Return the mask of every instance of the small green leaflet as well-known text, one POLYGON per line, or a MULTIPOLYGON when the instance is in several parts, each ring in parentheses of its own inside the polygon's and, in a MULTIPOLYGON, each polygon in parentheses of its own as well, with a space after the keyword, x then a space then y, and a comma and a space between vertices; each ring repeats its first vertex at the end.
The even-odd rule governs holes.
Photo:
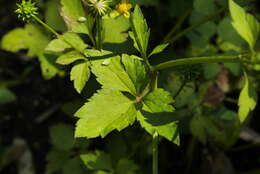
POLYGON ((150 53, 148 57, 150 57, 155 54, 161 53, 169 44, 167 43, 165 44, 161 44, 155 47, 151 53, 150 53))
POLYGON ((64 54, 59 57, 58 58, 56 61, 56 63, 63 65, 67 65, 79 60, 86 60, 85 56, 81 54, 77 51, 72 51, 68 52, 64 54))
POLYGON ((130 37, 133 39, 135 48, 143 55, 141 56, 146 56, 147 52, 148 43, 149 41, 150 31, 148 27, 145 19, 139 6, 137 5, 136 5, 133 13, 132 14, 130 19, 132 32, 129 32, 130 37))
POLYGON ((125 96, 119 91, 106 89, 103 89, 98 91, 94 96, 90 98, 89 102, 84 105, 84 106, 80 108, 75 115, 80 118, 77 123, 75 137, 83 137, 92 138, 100 136, 105 137, 107 134, 116 129, 119 131, 134 123, 136 116, 136 110, 134 105, 134 101, 132 101, 125 96))
POLYGON ((62 6, 61 11, 61 15, 66 23, 68 27, 68 29, 75 32, 89 34, 88 28, 86 24, 84 23, 79 22, 78 19, 81 17, 85 17, 85 13, 83 8, 81 0, 61 0, 61 4, 62 6))
POLYGON ((88 46, 80 37, 78 34, 71 32, 67 32, 61 36, 61 40, 62 39, 71 45, 72 47, 80 52, 83 52, 88 46))
POLYGON ((179 138, 178 140, 177 123, 174 119, 174 113, 173 115, 174 108, 169 104, 173 103, 173 100, 168 92, 162 89, 158 88, 153 91, 146 96, 143 101, 143 109, 142 111, 138 111, 137 118, 141 125, 146 131, 152 135, 155 131, 159 133, 158 134, 175 143, 178 144, 179 138))
POLYGON ((256 106, 257 102, 257 94, 256 90, 253 85, 249 78, 248 77, 246 73, 245 74, 245 83, 243 88, 240 94, 238 102, 239 107, 239 111, 238 111, 240 122, 243 123, 246 119, 251 111, 253 111, 256 106))
POLYGON ((127 73, 131 79, 133 83, 134 84, 137 91, 137 94, 140 94, 144 89, 148 83, 148 76, 146 72, 145 67, 142 61, 139 60, 132 56, 131 56, 124 54, 122 56, 122 62, 124 66, 127 73))
POLYGON ((254 50, 254 47, 257 39, 259 35, 260 27, 260 26, 259 22, 255 19, 255 17, 250 14, 246 13, 245 10, 238 5, 232 0, 229 0, 229 7, 232 19, 233 19, 232 25, 243 39, 247 41, 249 45, 251 50, 254 50))
POLYGON ((4 87, 0 87, 0 105, 5 104, 12 102, 16 100, 16 96, 13 92, 8 89, 4 87))
MULTIPOLYGON (((122 65, 120 60, 120 56, 116 56, 111 53, 112 52, 105 51, 99 52, 101 51, 95 51, 96 54, 94 54, 95 56, 91 58, 95 60, 95 57, 107 57, 111 60, 108 64, 104 65, 104 61, 107 59, 100 59, 96 58, 98 59, 90 62, 92 62, 91 70, 96 75, 98 83, 102 84, 102 88, 111 89, 128 92, 132 94, 132 95, 136 95, 136 89, 132 81, 122 65)), ((93 49, 92 51, 87 54, 93 54, 93 49)))
POLYGON ((81 92, 83 89, 90 76, 89 62, 87 61, 82 62, 78 63, 72 67, 70 75, 70 78, 73 82, 74 80, 74 87, 78 93, 82 93, 81 92))

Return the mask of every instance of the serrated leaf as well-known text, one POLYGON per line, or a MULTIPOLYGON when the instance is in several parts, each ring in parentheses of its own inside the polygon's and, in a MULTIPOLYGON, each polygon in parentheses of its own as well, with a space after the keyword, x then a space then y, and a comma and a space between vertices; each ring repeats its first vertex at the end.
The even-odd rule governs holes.
POLYGON ((167 43, 165 44, 161 44, 155 47, 148 57, 149 57, 155 54, 161 53, 169 44, 167 43))
POLYGON ((107 57, 111 60, 110 61, 108 65, 104 65, 103 63, 105 59, 103 59, 92 61, 92 65, 91 69, 93 73, 97 76, 97 80, 101 85, 102 83, 102 88, 119 90, 131 93, 132 95, 136 95, 136 89, 131 79, 125 70, 120 60, 120 56, 114 56, 111 52, 111 56, 109 58, 109 52, 104 51, 100 52, 96 51, 94 54, 96 53, 95 57, 103 57, 101 56, 107 57))
POLYGON ((59 57, 58 58, 56 61, 56 63, 63 65, 67 65, 79 60, 86 60, 85 56, 81 54, 77 51, 72 51, 68 52, 64 54, 59 57))
POLYGON ((134 162, 128 159, 124 158, 123 158, 119 160, 117 164, 116 171, 117 174, 135 174, 137 173, 138 167, 134 162))
POLYGON ((68 29, 75 32, 89 34, 89 32, 86 24, 84 23, 79 22, 78 19, 81 17, 85 17, 85 13, 83 8, 81 0, 61 0, 61 4, 62 6, 61 10, 61 14, 68 27, 68 29))
POLYGON ((148 27, 145 19, 139 6, 137 5, 136 5, 133 13, 132 14, 130 19, 131 23, 132 32, 130 35, 131 38, 135 38, 133 40, 138 48, 138 51, 143 55, 141 56, 145 56, 147 52, 147 49, 150 35, 150 31, 148 27))
POLYGON ((57 148, 61 150, 71 150, 69 149, 73 148, 75 140, 74 138, 74 134, 73 127, 69 125, 65 124, 58 124, 50 128, 50 136, 52 144, 57 148))
POLYGON ((229 0, 229 9, 233 20, 232 24, 233 26, 242 38, 247 41, 252 51, 254 48, 256 41, 258 38, 260 29, 260 25, 258 21, 255 18, 255 17, 248 13, 247 14, 243 8, 242 8, 232 0, 229 0))
POLYGON ((80 63, 79 63, 73 66, 71 70, 70 77, 71 81, 74 81, 74 87, 78 93, 82 93, 81 92, 83 89, 90 76, 89 62, 85 61, 80 63))
POLYGON ((132 56, 131 56, 124 54, 122 56, 122 62, 124 65, 125 69, 127 73, 131 79, 133 83, 134 84, 137 91, 137 94, 139 94, 143 91, 146 86, 148 82, 148 76, 146 72, 145 66, 144 66, 143 62, 137 59, 132 56))
POLYGON ((70 45, 63 40, 61 39, 55 39, 50 42, 49 43, 45 49, 47 51, 57 52, 61 52, 69 48, 71 48, 71 45, 70 45))
POLYGON ((246 119, 251 111, 253 111, 256 106, 257 102, 257 94, 256 90, 253 85, 251 81, 248 78, 247 74, 245 74, 245 83, 243 88, 240 94, 238 102, 239 107, 239 111, 238 111, 240 122, 243 123, 246 119))
POLYGON ((174 108, 169 104, 173 103, 173 99, 172 98, 168 92, 163 90, 163 89, 158 88, 153 91, 146 96, 143 101, 143 111, 139 111, 137 117, 137 118, 141 125, 146 131, 152 135, 156 131, 158 134, 175 143, 178 144, 179 139, 178 141, 177 123, 172 112, 174 111, 174 108))
POLYGON ((86 166, 88 168, 92 170, 102 170, 113 171, 112 162, 110 157, 109 154, 107 154, 101 151, 96 150, 95 153, 91 153, 80 155, 80 157, 86 166))
POLYGON ((16 100, 16 96, 13 92, 8 89, 4 87, 0 87, 0 105, 5 104, 12 102, 16 100))
POLYGON ((92 138, 100 136, 104 137, 110 132, 116 129, 119 131, 125 128, 130 125, 135 121, 136 115, 136 110, 133 101, 124 96, 121 92, 113 90, 103 89, 90 98, 90 100, 82 107, 81 107, 75 115, 80 118, 77 123, 76 130, 76 137, 83 137, 92 138))
POLYGON ((165 112, 173 112, 174 110, 173 106, 169 105, 173 103, 173 100, 169 92, 168 92, 163 89, 159 88, 157 88, 146 96, 143 101, 144 107, 145 110, 152 113, 165 112))

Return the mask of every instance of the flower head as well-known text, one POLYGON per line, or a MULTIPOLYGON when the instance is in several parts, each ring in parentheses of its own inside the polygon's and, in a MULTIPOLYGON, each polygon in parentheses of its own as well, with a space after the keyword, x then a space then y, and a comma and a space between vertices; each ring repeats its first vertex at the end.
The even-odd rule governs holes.
POLYGON ((110 9, 109 5, 111 1, 109 0, 87 0, 88 6, 89 6, 91 11, 95 14, 97 14, 101 16, 104 16, 110 9))
POLYGON ((31 2, 31 0, 25 1, 27 0, 21 0, 23 1, 19 4, 17 4, 18 9, 14 12, 18 14, 18 18, 22 19, 23 21, 27 21, 31 19, 33 15, 37 15, 38 14, 37 10, 39 9, 35 6, 36 3, 35 2, 31 2))
POLYGON ((132 7, 132 3, 131 5, 128 0, 121 0, 121 1, 116 7, 117 10, 120 15, 123 15, 128 18, 130 17, 130 13, 129 12, 132 7))

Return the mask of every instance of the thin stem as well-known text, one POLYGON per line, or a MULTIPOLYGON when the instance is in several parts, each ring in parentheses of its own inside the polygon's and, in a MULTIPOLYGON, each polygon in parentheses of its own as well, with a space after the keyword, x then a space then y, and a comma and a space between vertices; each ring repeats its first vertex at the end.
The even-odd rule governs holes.
POLYGON ((211 15, 206 17, 197 23, 191 26, 186 29, 185 29, 181 32, 176 35, 172 38, 168 40, 168 43, 172 43, 171 44, 175 42, 177 40, 191 31, 195 28, 207 22, 224 11, 226 10, 226 7, 220 9, 219 10, 211 15))
POLYGON ((170 39, 175 32, 179 29, 185 20, 187 16, 191 13, 192 10, 190 9, 188 10, 183 14, 185 15, 183 15, 179 18, 177 22, 166 36, 163 40, 162 43, 168 43, 168 39, 169 41, 170 39))
POLYGON ((153 174, 158 174, 158 133, 156 132, 154 132, 153 137, 153 174))
POLYGON ((170 68, 178 66, 196 64, 215 63, 223 63, 227 62, 232 63, 251 63, 253 64, 257 62, 252 62, 248 60, 242 59, 245 58, 241 55, 236 55, 238 56, 218 56, 200 57, 186 58, 182 58, 170 61, 165 62, 154 66, 153 69, 155 71, 170 68))
POLYGON ((173 97, 174 99, 179 95, 186 84, 186 79, 185 79, 176 93, 173 97))
POLYGON ((57 36, 55 37, 59 37, 61 35, 58 33, 51 27, 42 21, 41 19, 34 15, 32 15, 33 18, 47 29, 55 35, 57 36))

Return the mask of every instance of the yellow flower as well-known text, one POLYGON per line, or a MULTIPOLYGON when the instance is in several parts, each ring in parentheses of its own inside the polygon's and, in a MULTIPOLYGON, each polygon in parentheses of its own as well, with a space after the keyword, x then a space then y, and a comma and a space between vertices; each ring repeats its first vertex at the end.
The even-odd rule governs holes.
POLYGON ((123 15, 127 18, 131 17, 130 16, 130 12, 129 12, 132 7, 132 3, 131 5, 128 0, 120 0, 122 1, 118 4, 117 4, 116 8, 118 13, 121 15, 123 15))

